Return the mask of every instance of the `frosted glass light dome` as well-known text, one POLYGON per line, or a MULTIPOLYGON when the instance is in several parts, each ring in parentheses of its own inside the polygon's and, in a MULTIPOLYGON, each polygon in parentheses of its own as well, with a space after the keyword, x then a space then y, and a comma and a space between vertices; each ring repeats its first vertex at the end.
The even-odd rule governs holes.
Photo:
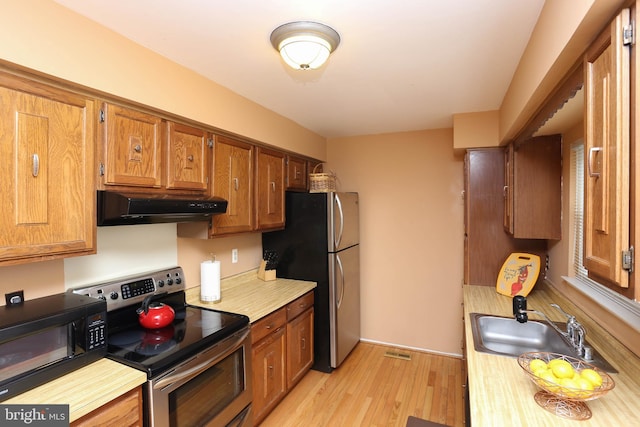
POLYGON ((306 21, 299 21, 282 25, 274 30, 271 35, 271 42, 275 49, 279 51, 284 61, 292 68, 302 70, 319 68, 325 63, 331 52, 335 50, 339 44, 341 38, 336 31, 326 25, 314 22, 306 21))

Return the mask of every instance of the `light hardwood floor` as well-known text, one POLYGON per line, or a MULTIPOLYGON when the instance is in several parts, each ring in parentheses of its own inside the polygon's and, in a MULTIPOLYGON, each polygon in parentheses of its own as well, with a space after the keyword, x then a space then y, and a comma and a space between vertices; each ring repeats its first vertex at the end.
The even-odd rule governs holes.
POLYGON ((311 370, 262 423, 260 427, 316 427, 387 426, 404 427, 409 415, 451 426, 460 427, 464 425, 463 373, 461 359, 361 342, 338 369, 329 374, 311 370), (411 360, 384 356, 387 351, 411 355, 411 360))

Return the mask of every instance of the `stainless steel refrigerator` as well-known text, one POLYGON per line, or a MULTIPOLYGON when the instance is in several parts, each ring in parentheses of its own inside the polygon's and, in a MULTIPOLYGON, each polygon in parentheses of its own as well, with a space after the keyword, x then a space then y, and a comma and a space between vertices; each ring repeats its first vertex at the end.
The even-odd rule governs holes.
POLYGON ((284 230, 264 233, 262 237, 263 251, 276 251, 278 259, 276 277, 306 280, 317 282, 317 287, 314 292, 314 369, 325 372, 330 372, 339 366, 360 340, 360 279, 359 256, 359 193, 351 192, 312 193, 286 192, 286 226, 284 230))

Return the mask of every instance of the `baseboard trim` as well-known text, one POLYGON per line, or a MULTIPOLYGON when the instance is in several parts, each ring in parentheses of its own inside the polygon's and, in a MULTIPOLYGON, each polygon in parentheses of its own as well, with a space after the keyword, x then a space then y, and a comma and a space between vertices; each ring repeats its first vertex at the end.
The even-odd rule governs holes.
POLYGON ((409 350, 443 356, 452 357, 460 359, 464 358, 461 354, 442 352, 434 350, 408 346, 399 344, 380 341, 362 338, 361 337, 360 341, 368 343, 373 344, 409 350))

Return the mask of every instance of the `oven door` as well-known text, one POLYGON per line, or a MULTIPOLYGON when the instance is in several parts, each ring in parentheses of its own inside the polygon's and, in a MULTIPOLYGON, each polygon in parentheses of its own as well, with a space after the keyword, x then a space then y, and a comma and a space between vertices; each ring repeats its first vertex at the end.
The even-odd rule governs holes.
POLYGON ((252 398, 251 377, 251 352, 250 329, 247 327, 192 358, 147 383, 147 401, 145 405, 145 416, 147 424, 152 427, 232 426, 249 426, 251 422, 251 402, 252 398))

